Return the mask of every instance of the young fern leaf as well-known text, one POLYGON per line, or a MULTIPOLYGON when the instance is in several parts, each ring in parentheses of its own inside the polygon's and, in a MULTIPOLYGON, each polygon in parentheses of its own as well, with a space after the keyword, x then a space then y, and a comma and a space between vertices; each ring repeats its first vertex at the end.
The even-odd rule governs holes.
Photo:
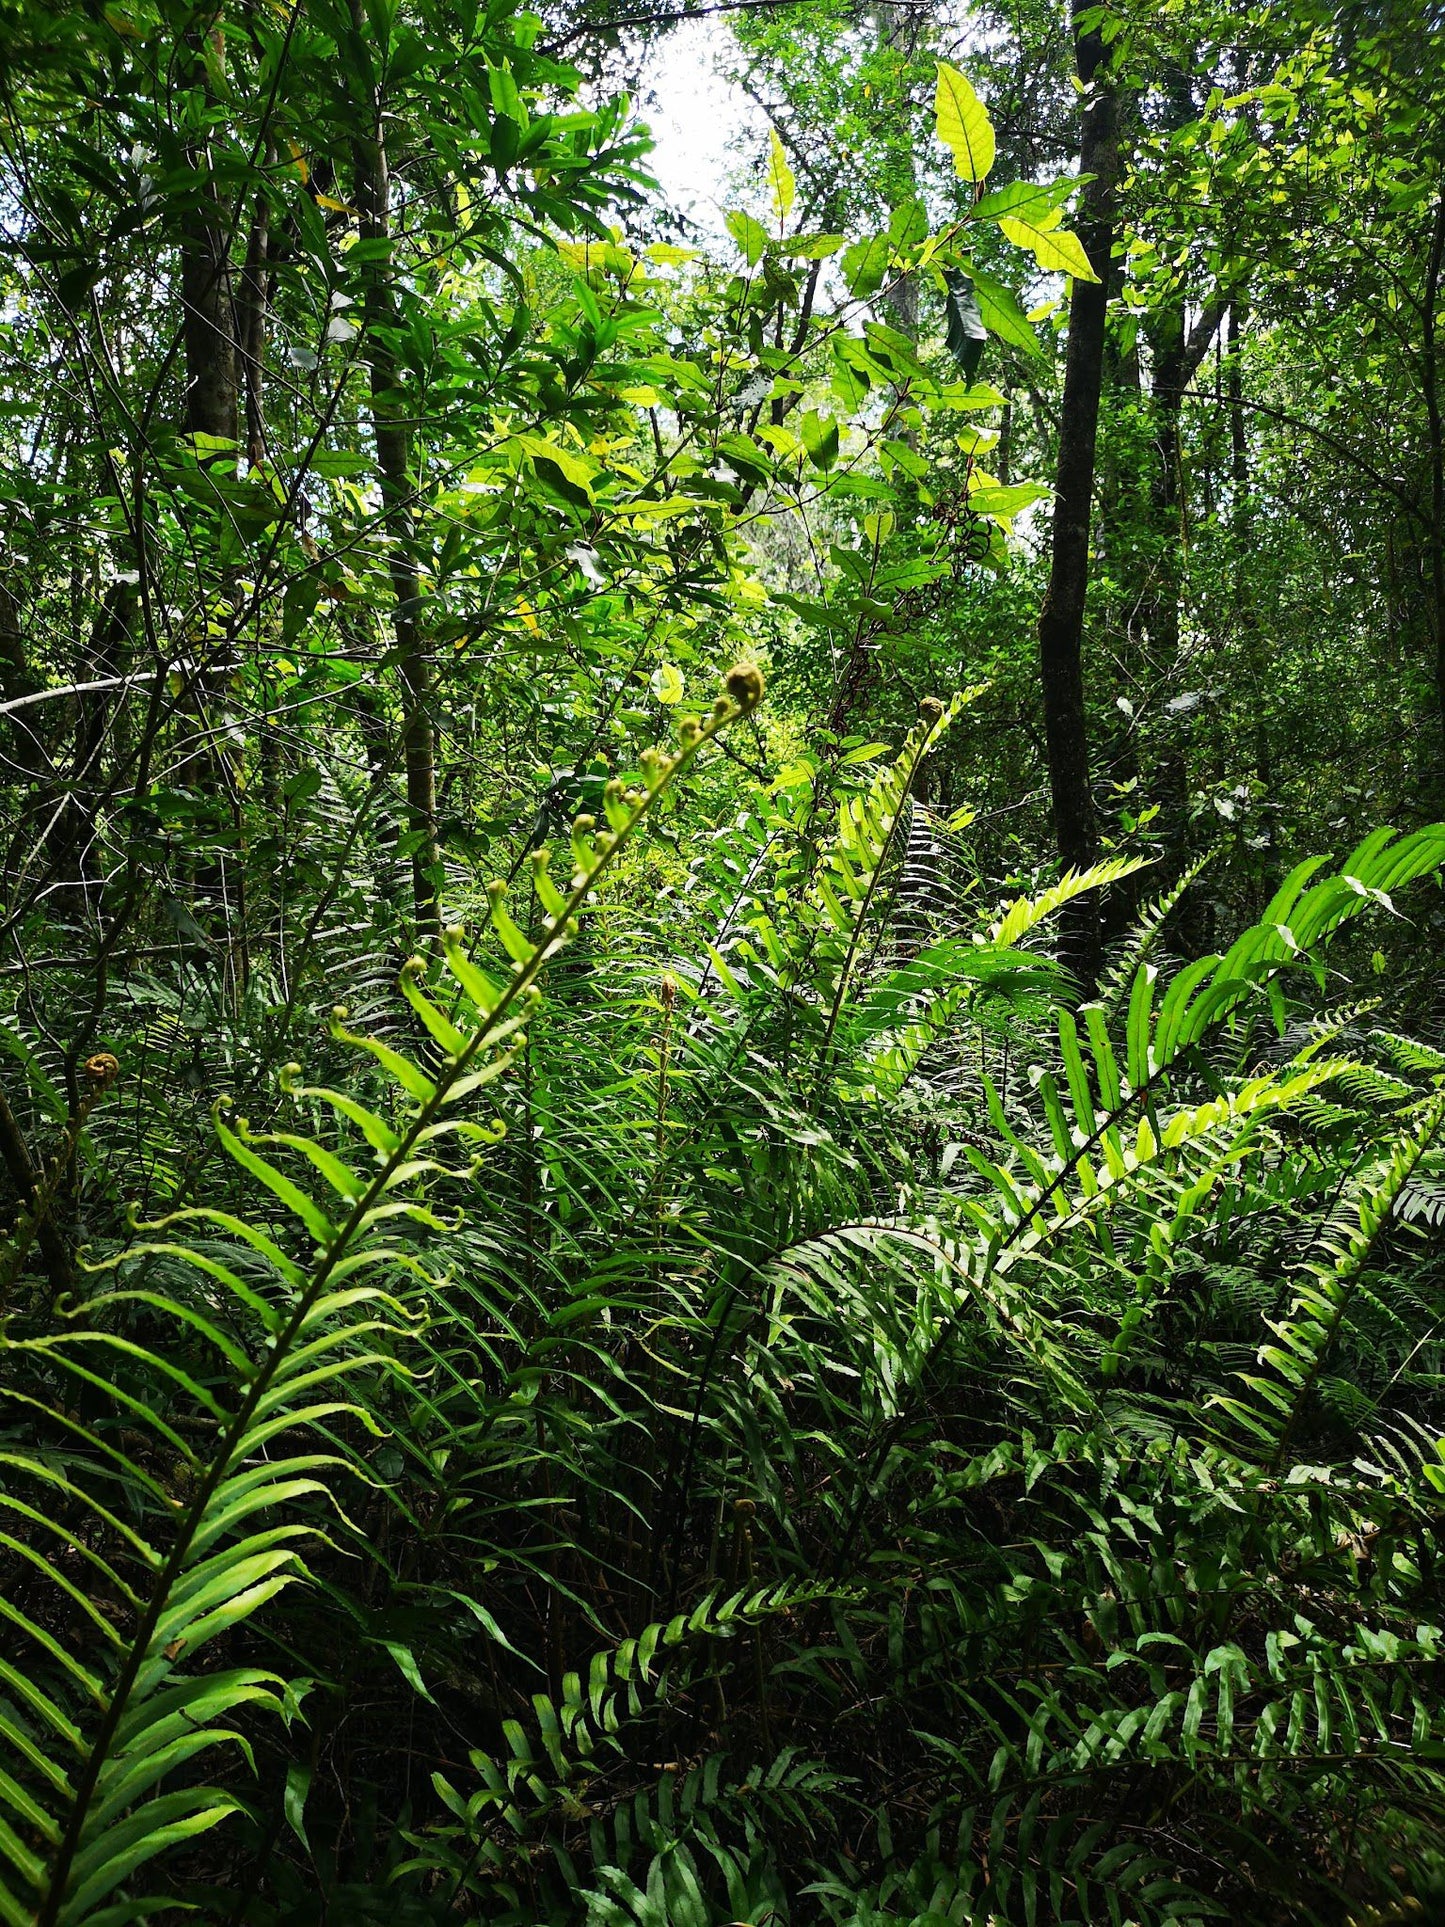
MULTIPOLYGON (((790 918, 779 921, 757 904, 747 921, 748 939, 736 951, 752 975, 791 995, 806 987, 808 1003, 822 1010, 823 1042, 820 1061, 826 1060, 858 965, 861 944, 900 830, 907 817, 911 789, 920 764, 961 712, 982 690, 972 687, 956 695, 947 707, 935 704, 907 738, 897 758, 876 773, 866 789, 841 801, 835 835, 822 843, 805 889, 790 918)), ((713 968, 732 995, 740 994, 741 985, 715 946, 709 946, 713 968)))
POLYGON ((823 980, 832 979, 833 987, 819 1058, 820 1075, 826 1073, 834 1036, 858 959, 861 939, 918 770, 929 752, 979 690, 973 689, 956 696, 951 704, 926 717, 909 736, 902 752, 891 767, 880 773, 864 796, 849 799, 841 808, 838 834, 817 874, 814 887, 832 923, 832 942, 823 944, 816 959, 823 967, 823 980))
POLYGON ((740 665, 707 720, 682 724, 680 753, 643 757, 644 789, 608 788, 606 832, 580 819, 572 837, 576 868, 566 892, 539 890, 548 912, 535 943, 518 930, 492 888, 492 926, 515 966, 500 988, 469 959, 458 930, 446 933, 446 972, 477 1020, 459 1026, 424 992, 419 961, 404 971, 403 993, 443 1055, 427 1070, 376 1038, 335 1031, 373 1056, 404 1103, 405 1122, 391 1123, 343 1093, 298 1086, 293 1066, 284 1086, 327 1106, 356 1128, 374 1158, 367 1174, 307 1136, 216 1123, 224 1148, 311 1241, 311 1261, 299 1264, 271 1234, 217 1209, 196 1206, 165 1222, 219 1229, 246 1247, 265 1275, 182 1241, 148 1243, 138 1254, 188 1267, 206 1282, 196 1305, 152 1291, 104 1293, 83 1305, 84 1327, 36 1338, 0 1337, 9 1365, 26 1364, 119 1400, 140 1446, 113 1446, 11 1385, 4 1395, 83 1437, 120 1496, 110 1505, 69 1479, 46 1448, 8 1451, 0 1509, 22 1519, 52 1509, 58 1552, 25 1551, 31 1569, 72 1607, 82 1602, 69 1567, 98 1564, 116 1598, 124 1634, 104 1619, 100 1659, 81 1660, 32 1612, 0 1599, 0 1614, 29 1657, 0 1659, 0 1730, 14 1769, 0 1768, 0 1921, 46 1927, 125 1922, 154 1913, 159 1901, 130 1891, 130 1881, 154 1858, 215 1826, 239 1805, 233 1794, 192 1780, 195 1763, 221 1746, 249 1749, 228 1721, 246 1705, 294 1714, 296 1698, 279 1676, 251 1668, 200 1671, 194 1658, 306 1575, 301 1548, 320 1531, 294 1508, 325 1494, 336 1455, 297 1448, 296 1440, 341 1417, 377 1433, 377 1423, 347 1389, 362 1368, 403 1371, 393 1355, 412 1321, 406 1306, 367 1275, 416 1271, 418 1261, 391 1240, 393 1221, 437 1222, 407 1185, 435 1165, 433 1149, 447 1139, 483 1147, 500 1133, 448 1111, 502 1074, 517 1051, 543 968, 570 937, 578 912, 663 793, 718 733, 761 701, 761 673, 740 665), (223 1362, 234 1404, 178 1364, 104 1328, 108 1310, 139 1298, 177 1330, 198 1336, 223 1362), (149 1400, 127 1389, 124 1365, 181 1395, 218 1435, 204 1458, 149 1400), (317 1198, 266 1155, 274 1146, 301 1156, 332 1196, 317 1198), (36 1487, 42 1502, 31 1505, 11 1489, 16 1477, 36 1487), (232 1335, 238 1326, 261 1332, 253 1350, 232 1335), (118 1548, 114 1561, 94 1550, 102 1538, 118 1548))

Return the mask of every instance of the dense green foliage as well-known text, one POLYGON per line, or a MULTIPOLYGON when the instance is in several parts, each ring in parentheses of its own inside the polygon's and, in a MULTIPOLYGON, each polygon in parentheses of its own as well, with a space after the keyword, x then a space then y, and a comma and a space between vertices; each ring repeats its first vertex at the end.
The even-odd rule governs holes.
POLYGON ((1374 1922, 1433 1917, 1445 1902, 1445 1038, 1438 984, 1445 846, 1445 62, 1429 5, 1092 8, 745 3, 717 33, 732 78, 768 115, 717 235, 689 230, 650 179, 646 116, 621 85, 677 22, 665 8, 423 0, 0 0, 0 938, 0 1921, 30 1927, 176 1920, 652 1927, 1374 1922), (1083 288, 1104 311, 1077 742, 1089 781, 1088 862, 1068 868, 1039 619, 1060 593, 1048 530, 1068 462, 1083 288), (1118 180, 1078 179, 1080 97, 1106 128, 1118 180))

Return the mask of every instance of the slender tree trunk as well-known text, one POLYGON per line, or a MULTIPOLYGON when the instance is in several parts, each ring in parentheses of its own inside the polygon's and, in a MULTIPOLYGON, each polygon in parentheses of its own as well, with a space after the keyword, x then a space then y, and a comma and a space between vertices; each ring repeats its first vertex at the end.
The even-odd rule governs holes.
MULTIPOLYGON (((1147 516, 1143 503, 1145 476, 1137 451, 1138 426, 1143 404, 1141 367, 1136 338, 1124 349, 1117 340, 1106 339, 1102 399, 1110 434, 1099 462, 1094 550, 1104 558, 1108 575, 1115 586, 1115 597, 1098 611, 1100 625, 1127 664, 1137 652, 1138 608, 1140 598, 1138 553, 1147 516)), ((1135 685, 1126 675, 1125 708, 1115 705, 1106 726, 1101 758, 1116 793, 1136 815, 1143 802, 1138 721, 1131 695, 1135 685)), ((1138 917, 1142 899, 1143 874, 1123 878, 1106 893, 1101 908, 1102 937, 1107 940, 1125 932, 1138 917)))
POLYGON ((233 308, 225 230, 208 196, 205 204, 186 213, 182 233, 182 296, 184 307, 184 340, 187 377, 186 426, 189 432, 234 443, 237 435, 237 398, 233 308))
MULTIPOLYGON (((231 218, 214 175, 205 124, 192 130, 184 151, 194 180, 180 220, 179 246, 185 379, 184 426, 197 439, 197 459, 204 468, 235 469, 240 422, 240 367, 237 290, 231 260, 231 218)), ((177 766, 180 778, 211 798, 216 810, 218 847, 197 857, 193 874, 197 919, 220 949, 219 958, 234 991, 245 978, 245 919, 239 771, 227 738, 228 685, 237 667, 230 625, 196 665, 189 696, 197 746, 177 766)), ((217 6, 189 39, 189 79, 208 102, 213 100, 211 75, 225 66, 224 8, 217 6)), ((217 563, 217 574, 203 585, 219 606, 230 603, 234 590, 232 573, 217 563)))
MULTIPOLYGON (((181 218, 180 248, 186 390, 185 417, 188 432, 235 442, 238 429, 238 379, 235 304, 233 294, 228 220, 211 167, 205 132, 198 128, 186 146, 187 161, 194 175, 194 186, 181 218)), ((212 62, 219 68, 225 59, 223 16, 220 7, 198 31, 212 62)), ((202 47, 192 41, 191 73, 198 87, 209 97, 210 85, 202 47)))
POLYGON ((1185 331, 1182 307, 1171 306, 1159 315, 1149 332, 1151 355, 1151 421, 1154 456, 1149 502, 1152 543, 1141 614, 1157 672, 1167 674, 1177 660, 1179 635, 1179 604, 1182 570, 1182 393, 1185 382, 1185 331))
MULTIPOLYGON (((1099 282, 1074 281, 1071 298, 1052 529, 1050 575, 1038 632, 1049 780, 1059 860, 1068 868, 1086 867, 1097 858, 1098 840, 1091 786, 1082 657, 1085 604, 1089 577, 1091 516, 1118 168, 1118 102, 1100 33, 1079 31, 1080 0, 1074 0, 1077 69, 1087 92, 1079 166, 1086 177, 1080 235, 1099 282)), ((1068 907, 1061 926, 1061 953, 1089 993, 1097 979, 1100 957, 1099 911, 1092 892, 1068 907)))
MULTIPOLYGON (((43 711, 15 711, 8 715, 6 737, 12 770, 21 777, 29 790, 22 818, 27 822, 44 806, 56 773, 40 729, 43 711)), ((0 696, 6 703, 19 702, 37 693, 42 685, 30 666, 18 600, 0 568, 0 696)))
MULTIPOLYGON (((1225 341, 1225 374, 1230 436, 1230 474, 1236 605, 1244 643, 1244 656, 1254 696, 1255 773, 1268 801, 1273 784, 1272 755, 1266 694, 1269 666, 1253 603, 1249 567, 1253 535, 1253 510, 1249 495, 1250 474, 1242 359, 1243 342, 1248 323, 1247 299, 1237 295, 1230 304, 1225 341)), ((1262 833, 1269 845, 1273 843, 1274 817, 1272 812, 1265 814, 1262 833)))
MULTIPOLYGON (((1147 647, 1149 681, 1169 689, 1178 667, 1185 542, 1183 507, 1181 422, 1186 356, 1185 320, 1182 299, 1159 312, 1149 333, 1151 369, 1150 411, 1153 447, 1148 506, 1149 535, 1139 616, 1147 647)), ((1165 865, 1171 881, 1185 870, 1191 858, 1189 747, 1190 719, 1186 712, 1166 713, 1163 753, 1149 783, 1159 801, 1165 865)), ((1200 933, 1196 891, 1190 891, 1171 918, 1171 934, 1187 956, 1199 953, 1200 933)))
MULTIPOLYGON (((264 365, 268 313, 272 281, 270 261, 270 214, 267 183, 258 184, 237 302, 237 350, 245 403, 245 446, 248 460, 253 466, 264 459, 266 442, 264 412, 264 365)), ((268 169, 274 159, 274 149, 267 143, 264 163, 268 169)))
POLYGON ((1244 404, 1242 359, 1243 341, 1248 322, 1248 307, 1245 297, 1237 296, 1230 303, 1226 339, 1226 377, 1229 406, 1231 455, 1230 474, 1237 517, 1245 512, 1249 483, 1247 424, 1244 404))
MULTIPOLYGON (((419 936, 439 939, 440 919, 436 879, 441 860, 436 837, 437 814, 434 737, 430 713, 432 681, 418 626, 419 586, 411 511, 410 439, 394 356, 384 333, 396 324, 390 242, 389 174, 380 99, 376 100, 370 129, 354 142, 355 197, 362 239, 374 245, 366 264, 363 325, 370 378, 371 408, 394 599, 393 626, 395 655, 402 685, 404 712, 402 733, 410 836, 414 913, 419 936)), ((367 31, 360 0, 351 0, 356 32, 364 38, 367 31)))
POLYGON ((1422 306, 1423 332, 1420 366, 1427 418, 1429 461, 1429 481, 1427 582, 1436 687, 1442 734, 1442 751, 1445 751, 1445 422, 1442 418, 1439 358, 1439 306, 1445 259, 1445 185, 1437 196, 1422 306))
MULTIPOLYGON (((50 831, 46 865, 62 886, 60 900, 78 922, 99 917, 102 878, 95 859, 96 810, 104 788, 101 768, 112 708, 107 692, 89 691, 76 697, 72 754, 64 804, 50 831)), ((130 656, 136 597, 134 583, 119 578, 108 588, 93 623, 87 666, 94 679, 102 680, 122 674, 130 656)))

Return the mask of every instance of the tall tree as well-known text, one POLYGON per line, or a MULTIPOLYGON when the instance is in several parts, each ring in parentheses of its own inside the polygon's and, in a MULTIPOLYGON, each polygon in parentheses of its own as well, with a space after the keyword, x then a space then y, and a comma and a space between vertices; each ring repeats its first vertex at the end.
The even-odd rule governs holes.
MULTIPOLYGON (((1118 91, 1096 9, 1074 2, 1076 66, 1085 97, 1079 167, 1084 178, 1079 234, 1097 278, 1074 277, 1072 288, 1058 445, 1048 587, 1037 627, 1053 823, 1060 860, 1069 868, 1086 868, 1097 858, 1098 836, 1092 789, 1083 668, 1083 646, 1098 422, 1104 372, 1106 322, 1120 164, 1118 91)), ((1099 911, 1093 897, 1083 897, 1070 906, 1061 927, 1061 951, 1087 990, 1096 979, 1100 957, 1099 911)))

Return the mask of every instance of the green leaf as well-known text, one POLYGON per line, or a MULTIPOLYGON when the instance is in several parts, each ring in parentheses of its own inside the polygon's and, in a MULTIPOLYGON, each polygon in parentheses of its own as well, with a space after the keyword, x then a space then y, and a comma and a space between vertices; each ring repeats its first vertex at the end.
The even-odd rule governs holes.
POLYGON ((978 513, 1001 519, 1009 518, 1036 502, 1047 497, 1051 491, 1044 485, 1036 482, 1007 485, 985 485, 970 491, 969 506, 978 513))
POLYGON ((946 346, 957 362, 966 379, 972 381, 980 364, 988 336, 976 295, 972 278, 958 270, 946 270, 945 274, 946 294, 946 346))
POLYGON ((789 258, 813 261, 830 258, 846 246, 846 237, 839 234, 824 234, 812 236, 802 236, 783 243, 781 253, 789 258))
POLYGON ((1076 177, 1068 176, 1051 183, 1042 184, 1023 181, 1013 182, 992 190, 975 203, 972 212, 974 220, 996 220, 1005 215, 1026 219, 1041 227, 1054 227, 1061 218, 1061 209, 1080 184, 1076 177))
POLYGON ((826 471, 832 467, 838 456, 840 444, 839 431, 835 419, 822 417, 814 410, 810 410, 804 415, 801 427, 802 439, 809 458, 819 469, 826 471))
POLYGON ((864 299, 877 292, 886 279, 891 257, 891 244, 885 234, 851 244, 844 252, 841 266, 848 290, 855 298, 864 299))
POLYGON ((895 206, 890 213, 887 230, 888 237, 894 248, 900 252, 913 247, 925 239, 929 231, 927 212, 919 200, 911 198, 895 206))
POLYGON ((652 691, 658 702, 665 706, 674 706, 681 700, 684 693, 684 680, 679 670, 672 663, 662 663, 653 673, 651 680, 652 691))
POLYGON ((531 434, 522 434, 513 438, 535 463, 539 460, 549 463, 557 469, 565 480, 591 500, 595 467, 575 451, 564 447, 553 439, 531 434))
POLYGON ((781 233, 794 204, 796 190, 794 176, 789 166, 781 140, 775 128, 771 128, 767 174, 773 210, 781 233))
POLYGON ((977 181, 985 179, 993 164, 996 148, 994 131, 989 115, 965 76, 946 62, 938 62, 935 99, 937 137, 952 150, 957 174, 962 179, 977 181))
POLYGON ((753 267, 761 258, 767 245, 768 237, 765 229, 753 216, 741 211, 732 211, 725 216, 725 224, 729 232, 738 244, 749 267, 753 267))
POLYGON ((385 1640, 381 1643, 394 1660, 406 1681, 419 1696, 431 1701, 432 1696, 423 1679, 415 1656, 411 1648, 401 1641, 385 1640))
POLYGON ((284 1812, 286 1821, 307 1852, 311 1852, 304 1821, 304 1811, 313 1776, 311 1765, 294 1760, 288 1767, 284 1795, 284 1812))
POLYGON ((984 324, 990 334, 1036 359, 1043 359, 1044 352, 1029 322, 1014 296, 1003 284, 984 272, 975 270, 973 277, 975 295, 984 324))
POLYGON ((1045 229, 1026 219, 1004 216, 997 223, 1005 235, 1017 245, 1031 250, 1039 266, 1047 270, 1064 272, 1080 280, 1095 282, 1099 280, 1077 236, 1069 229, 1045 229))

